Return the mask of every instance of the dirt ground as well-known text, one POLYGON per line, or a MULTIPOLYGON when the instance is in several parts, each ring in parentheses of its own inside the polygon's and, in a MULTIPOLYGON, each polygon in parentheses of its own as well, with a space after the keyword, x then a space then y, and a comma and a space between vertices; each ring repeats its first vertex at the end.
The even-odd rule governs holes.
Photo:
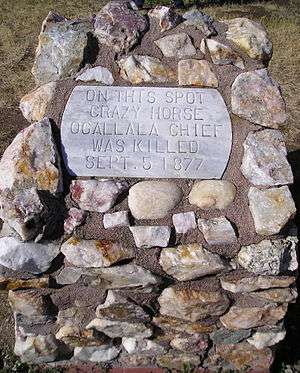
MULTIPOLYGON (((2 153, 20 129, 28 125, 18 109, 18 104, 21 97, 34 87, 34 82, 30 72, 33 61, 36 44, 42 21, 51 9, 68 17, 80 17, 97 12, 106 1, 98 0, 0 0, 0 155, 2 153)), ((300 97, 299 93, 300 83, 300 0, 277 0, 261 2, 247 1, 232 1, 213 0, 199 2, 202 10, 218 19, 241 17, 247 17, 262 22, 266 27, 272 39, 274 47, 274 53, 269 68, 274 79, 278 81, 282 88, 288 111, 288 120, 283 129, 289 152, 289 157, 294 170, 296 183, 292 191, 299 207, 300 173, 299 167, 300 155, 300 97)), ((290 306, 287 322, 288 332, 286 340, 282 343, 273 372, 300 372, 300 347, 299 343, 300 327, 300 304, 296 303, 290 306)), ((5 294, 0 294, 0 350, 6 350, 11 348, 13 344, 13 321, 7 305, 5 294)), ((149 7, 156 3, 170 4, 166 1, 146 0, 145 6, 149 7)), ((195 1, 190 0, 184 2, 189 6, 195 5, 195 1)))

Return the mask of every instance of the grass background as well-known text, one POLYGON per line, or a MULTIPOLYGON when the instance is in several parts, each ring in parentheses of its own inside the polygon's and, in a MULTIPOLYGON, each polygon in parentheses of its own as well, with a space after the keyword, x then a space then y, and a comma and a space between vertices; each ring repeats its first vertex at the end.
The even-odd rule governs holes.
MULTIPOLYGON (((0 0, 0 155, 4 151, 15 135, 26 123, 18 108, 20 98, 35 86, 30 72, 33 61, 38 36, 42 21, 51 9, 67 17, 73 18, 86 16, 97 12, 107 1, 97 0, 0 0)), ((258 21, 265 25, 273 42, 274 53, 268 69, 280 85, 287 105, 288 121, 282 129, 284 133, 289 152, 289 158, 293 167, 296 182, 292 192, 299 208, 300 180, 300 46, 300 0, 240 1, 207 0, 199 2, 200 9, 218 19, 245 17, 258 21)), ((290 305, 287 321, 288 333, 286 339, 281 345, 274 368, 274 372, 300 372, 300 304, 290 305)), ((13 342, 12 329, 12 319, 6 303, 6 295, 0 293, 0 326, 1 330, 0 347, 3 351, 9 350, 13 342)), ((0 354, 0 371, 26 371, 24 367, 19 370, 15 367, 14 359, 10 367, 10 356, 0 354), (2 368, 5 364, 9 364, 7 369, 2 368)), ((145 8, 150 7, 158 3, 168 5, 168 1, 145 0, 145 8)), ((195 1, 189 0, 184 3, 188 6, 196 5, 195 1)))

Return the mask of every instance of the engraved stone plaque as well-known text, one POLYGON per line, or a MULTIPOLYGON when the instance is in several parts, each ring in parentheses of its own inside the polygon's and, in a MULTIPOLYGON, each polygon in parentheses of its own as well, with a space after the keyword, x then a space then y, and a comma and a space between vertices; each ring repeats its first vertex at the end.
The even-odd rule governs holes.
POLYGON ((219 92, 215 89, 148 87, 88 86, 75 86, 68 101, 62 118, 61 135, 64 160, 70 174, 80 176, 103 176, 155 178, 179 178, 204 179, 221 178, 228 162, 232 143, 231 121, 225 104, 219 92))

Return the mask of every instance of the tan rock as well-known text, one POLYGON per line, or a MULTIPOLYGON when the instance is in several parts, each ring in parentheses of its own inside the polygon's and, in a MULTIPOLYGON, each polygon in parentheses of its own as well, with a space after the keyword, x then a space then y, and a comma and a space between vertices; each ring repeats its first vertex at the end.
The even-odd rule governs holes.
POLYGON ((41 316, 46 315, 50 313, 50 307, 52 304, 51 300, 49 296, 40 294, 34 290, 27 290, 15 291, 9 290, 8 297, 9 303, 14 313, 19 314, 29 318, 37 316, 41 316))
POLYGON ((201 364, 199 363, 201 362, 200 357, 194 354, 184 353, 178 353, 178 351, 174 351, 173 353, 172 351, 157 358, 157 362, 159 366, 169 369, 171 371, 183 371, 186 366, 192 367, 191 368, 191 369, 196 367, 201 364))
POLYGON ((215 324, 210 323, 205 321, 190 322, 176 318, 167 316, 159 316, 153 318, 152 322, 160 328, 166 332, 171 331, 174 333, 187 333, 191 335, 205 333, 209 333, 213 332, 216 328, 215 324))
POLYGON ((211 245, 223 245, 232 244, 237 242, 237 238, 233 227, 229 220, 224 217, 217 217, 219 218, 205 219, 198 219, 198 225, 199 229, 202 233, 207 243, 211 245))
POLYGON ((196 50, 190 38, 187 34, 183 33, 178 33, 176 34, 171 34, 159 39, 154 42, 162 52, 165 57, 171 57, 180 58, 188 56, 196 55, 196 50))
POLYGON ((179 61, 178 66, 178 83, 183 86, 188 85, 193 85, 203 87, 218 87, 218 79, 212 68, 211 64, 207 61, 203 60, 189 59, 179 61))
POLYGON ((41 288, 47 288, 49 284, 49 279, 48 277, 44 277, 28 279, 21 279, 9 277, 0 276, 0 290, 16 290, 20 289, 41 288))
POLYGON ((264 290, 250 294, 254 296, 253 297, 276 303, 289 303, 294 302, 297 298, 298 294, 296 288, 277 288, 279 289, 273 288, 275 289, 270 289, 264 290))

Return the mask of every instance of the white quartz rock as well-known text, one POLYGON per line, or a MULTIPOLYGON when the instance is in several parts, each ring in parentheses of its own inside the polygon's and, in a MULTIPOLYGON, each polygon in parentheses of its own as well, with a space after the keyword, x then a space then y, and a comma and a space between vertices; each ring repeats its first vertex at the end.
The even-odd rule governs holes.
POLYGON ((208 244, 213 245, 231 244, 237 242, 236 234, 230 222, 224 217, 217 217, 219 218, 205 219, 198 219, 198 225, 199 229, 203 234, 205 239, 208 244))
POLYGON ((164 354, 166 350, 163 346, 159 344, 154 341, 146 339, 140 339, 129 337, 125 337, 123 338, 122 339, 122 343, 126 351, 130 354, 136 353, 137 354, 149 355, 152 356, 164 354))
POLYGON ((74 359, 77 360, 88 362, 106 362, 110 361, 114 359, 118 356, 120 352, 120 348, 111 343, 109 344, 104 344, 100 346, 91 346, 79 347, 75 347, 74 352, 74 359))
POLYGON ((117 212, 104 214, 103 219, 103 224, 105 229, 113 228, 115 227, 128 226, 130 225, 129 220, 128 211, 119 211, 117 212))
POLYGON ((138 248, 149 248, 158 246, 159 247, 166 247, 169 242, 171 231, 170 227, 166 226, 134 226, 129 228, 133 235, 135 243, 138 248))
POLYGON ((260 330, 256 331, 251 337, 247 339, 247 343, 248 342, 253 345, 258 349, 262 349, 266 347, 272 346, 278 343, 285 338, 286 332, 282 324, 279 326, 271 328, 267 328, 260 330))
POLYGON ((189 212, 173 214, 172 219, 176 232, 180 234, 184 234, 188 232, 188 231, 196 228, 197 226, 195 217, 195 213, 192 211, 189 212))
POLYGON ((94 81, 106 84, 107 85, 112 85, 114 81, 114 79, 111 72, 106 68, 101 66, 95 66, 97 67, 90 68, 81 73, 76 77, 76 81, 82 81, 87 82, 94 81))

